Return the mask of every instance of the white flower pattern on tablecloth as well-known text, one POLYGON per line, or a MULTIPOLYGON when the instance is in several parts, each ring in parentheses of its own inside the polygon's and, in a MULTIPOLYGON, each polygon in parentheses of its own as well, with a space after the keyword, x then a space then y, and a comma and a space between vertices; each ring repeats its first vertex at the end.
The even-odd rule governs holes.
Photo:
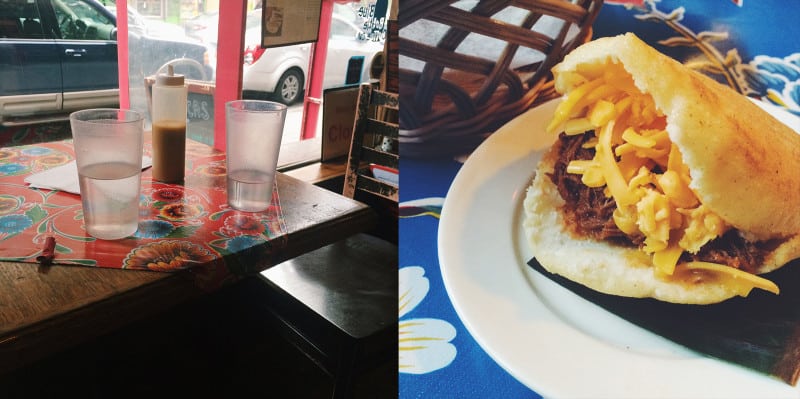
POLYGON ((449 342, 456 336, 456 330, 451 324, 443 320, 431 318, 403 319, 403 317, 416 307, 426 296, 430 288, 429 280, 424 276, 425 270, 418 265, 399 268, 399 371, 403 373, 416 374, 425 374, 448 366, 455 358, 457 351, 455 346, 449 342))

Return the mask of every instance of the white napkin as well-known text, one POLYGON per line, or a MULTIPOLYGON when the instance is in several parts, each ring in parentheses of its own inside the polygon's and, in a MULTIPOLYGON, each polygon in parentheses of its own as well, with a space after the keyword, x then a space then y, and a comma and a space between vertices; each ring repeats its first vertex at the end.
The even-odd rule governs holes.
MULTIPOLYGON (((63 191, 75 194, 80 194, 80 190, 76 163, 74 160, 66 164, 56 167, 28 176, 23 180, 33 188, 40 188, 63 191)), ((143 156, 142 161, 142 169, 146 169, 152 165, 152 159, 147 156, 143 156)))

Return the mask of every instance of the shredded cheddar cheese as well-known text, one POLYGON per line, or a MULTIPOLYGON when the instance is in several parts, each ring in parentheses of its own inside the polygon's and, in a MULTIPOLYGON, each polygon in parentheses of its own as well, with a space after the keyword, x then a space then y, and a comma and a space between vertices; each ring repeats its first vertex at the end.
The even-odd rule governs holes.
POLYGON ((657 108, 651 96, 638 90, 629 74, 619 64, 609 63, 598 67, 588 67, 581 70, 583 83, 571 91, 558 106, 547 130, 553 132, 560 130, 571 136, 594 130, 595 136, 584 143, 584 147, 596 149, 592 160, 572 160, 567 167, 567 172, 582 175, 582 183, 589 187, 603 187, 607 196, 613 197, 617 205, 612 218, 619 229, 629 235, 644 235, 642 250, 652 255, 655 275, 668 278, 678 271, 697 270, 713 274, 722 283, 733 288, 739 295, 746 296, 752 288, 759 288, 778 294, 777 286, 765 279, 729 266, 703 262, 678 263, 683 252, 697 253, 703 245, 726 232, 730 227, 719 217, 702 205, 690 187, 691 177, 678 149, 670 140, 666 128, 666 118, 657 108))
POLYGON ((690 270, 702 270, 712 272, 716 277, 721 278, 730 286, 736 290, 738 295, 743 296, 747 296, 752 288, 759 288, 770 292, 777 295, 780 291, 778 286, 774 283, 766 279, 728 266, 707 262, 687 262, 678 266, 690 270))
POLYGON ((653 264, 660 273, 667 275, 671 275, 673 274, 683 250, 679 245, 670 244, 668 247, 661 251, 654 253, 653 258, 653 264))

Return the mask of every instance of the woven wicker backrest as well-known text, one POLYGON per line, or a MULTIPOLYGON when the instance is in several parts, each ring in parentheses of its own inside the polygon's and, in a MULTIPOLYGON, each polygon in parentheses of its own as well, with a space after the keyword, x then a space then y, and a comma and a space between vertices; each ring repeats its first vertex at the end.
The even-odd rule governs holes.
POLYGON ((533 106, 555 97, 550 70, 565 54, 591 38, 591 27, 602 5, 602 0, 435 0, 401 0, 399 13, 400 85, 400 143, 403 156, 456 155, 471 151, 490 133, 511 119, 533 106))

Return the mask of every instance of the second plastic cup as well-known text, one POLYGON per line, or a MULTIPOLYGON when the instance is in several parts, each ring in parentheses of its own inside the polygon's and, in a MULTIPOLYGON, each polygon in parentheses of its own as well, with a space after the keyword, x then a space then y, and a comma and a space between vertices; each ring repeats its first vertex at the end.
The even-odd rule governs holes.
POLYGON ((226 103, 226 118, 227 186, 228 204, 234 209, 250 212, 259 212, 267 209, 270 205, 287 108, 286 105, 275 102, 256 100, 235 100, 226 103))
POLYGON ((70 113, 70 121, 79 179, 85 229, 91 236, 101 239, 111 240, 124 238, 136 232, 138 227, 140 190, 142 163, 144 118, 142 114, 134 111, 115 109, 89 109, 70 113))

